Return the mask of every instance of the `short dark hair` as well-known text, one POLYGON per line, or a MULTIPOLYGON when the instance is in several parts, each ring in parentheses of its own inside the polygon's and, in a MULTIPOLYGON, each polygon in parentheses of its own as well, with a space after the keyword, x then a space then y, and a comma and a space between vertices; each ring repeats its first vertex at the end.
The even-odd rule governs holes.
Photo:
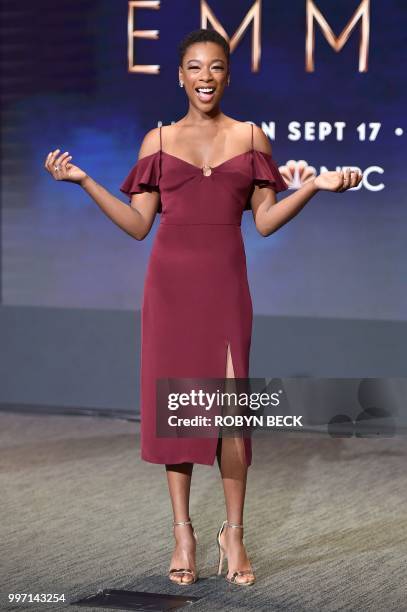
POLYGON ((182 62, 185 54, 190 45, 200 42, 213 42, 219 44, 223 49, 227 60, 227 64, 229 68, 230 54, 230 47, 227 41, 217 30, 201 28, 193 31, 186 35, 180 43, 178 47, 179 59, 179 65, 182 66, 182 62))

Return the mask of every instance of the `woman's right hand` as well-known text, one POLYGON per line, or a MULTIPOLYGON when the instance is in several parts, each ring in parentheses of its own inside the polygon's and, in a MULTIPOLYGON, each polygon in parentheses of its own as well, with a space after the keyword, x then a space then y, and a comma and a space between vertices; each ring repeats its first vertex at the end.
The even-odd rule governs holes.
POLYGON ((67 151, 61 155, 57 155, 61 152, 57 149, 54 151, 49 153, 44 164, 45 168, 55 180, 71 182, 81 184, 86 179, 87 175, 84 171, 70 162, 72 158, 67 151))

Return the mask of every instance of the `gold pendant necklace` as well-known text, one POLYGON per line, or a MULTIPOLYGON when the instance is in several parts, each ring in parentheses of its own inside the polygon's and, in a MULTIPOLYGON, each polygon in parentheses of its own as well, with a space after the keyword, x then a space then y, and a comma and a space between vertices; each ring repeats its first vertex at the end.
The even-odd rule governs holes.
POLYGON ((210 176, 212 172, 212 168, 208 165, 204 165, 202 168, 202 173, 203 171, 204 176, 210 176))

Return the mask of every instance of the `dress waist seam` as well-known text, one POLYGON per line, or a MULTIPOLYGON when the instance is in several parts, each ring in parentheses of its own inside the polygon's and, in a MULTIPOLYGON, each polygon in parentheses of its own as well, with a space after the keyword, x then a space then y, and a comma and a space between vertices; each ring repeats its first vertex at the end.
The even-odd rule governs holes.
POLYGON ((163 221, 162 222, 161 220, 160 225, 164 225, 185 226, 230 226, 241 227, 241 223, 175 223, 163 221))

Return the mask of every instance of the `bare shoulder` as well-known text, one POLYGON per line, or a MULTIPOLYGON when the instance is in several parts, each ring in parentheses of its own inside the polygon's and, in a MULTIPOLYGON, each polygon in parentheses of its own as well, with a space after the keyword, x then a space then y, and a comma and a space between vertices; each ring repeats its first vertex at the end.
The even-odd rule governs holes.
POLYGON ((252 122, 232 120, 230 124, 232 129, 236 132, 236 138, 242 143, 251 144, 251 136, 252 124, 253 126, 253 147, 254 149, 271 155, 272 151, 271 144, 269 140, 261 128, 252 122))
POLYGON ((235 134, 235 139, 243 141, 247 141, 248 137, 251 139, 251 131, 250 124, 245 121, 240 121, 235 119, 231 117, 227 117, 225 124, 226 128, 235 134))
POLYGON ((158 127, 150 130, 146 133, 143 139, 141 146, 140 146, 138 159, 145 157, 159 151, 160 147, 160 132, 159 134, 160 129, 158 127))
POLYGON ((272 147, 269 139, 261 128, 253 123, 253 145, 254 149, 272 155, 272 147))

